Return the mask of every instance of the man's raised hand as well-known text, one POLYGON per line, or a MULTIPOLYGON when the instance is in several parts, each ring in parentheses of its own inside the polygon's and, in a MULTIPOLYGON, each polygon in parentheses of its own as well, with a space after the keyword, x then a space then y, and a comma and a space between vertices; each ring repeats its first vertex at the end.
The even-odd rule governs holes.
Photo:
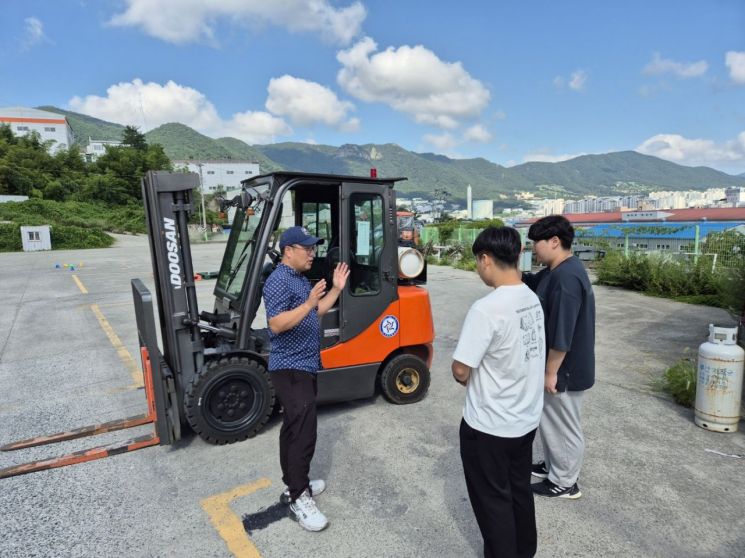
POLYGON ((307 302, 312 308, 316 308, 321 298, 325 295, 326 283, 324 279, 320 279, 312 288, 308 298, 307 302))
POLYGON ((339 290, 339 291, 343 290, 350 273, 349 266, 344 262, 340 262, 335 268, 333 274, 333 287, 339 290))

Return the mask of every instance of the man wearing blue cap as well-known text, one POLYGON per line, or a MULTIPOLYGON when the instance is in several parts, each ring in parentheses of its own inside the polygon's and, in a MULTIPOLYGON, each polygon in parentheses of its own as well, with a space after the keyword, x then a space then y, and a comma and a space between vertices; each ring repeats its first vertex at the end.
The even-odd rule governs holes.
POLYGON ((329 524, 312 499, 326 488, 323 480, 309 480, 310 463, 315 452, 317 423, 316 411, 317 373, 321 369, 320 352, 320 317, 333 307, 345 285, 349 274, 347 263, 339 263, 334 270, 331 290, 326 294, 326 281, 322 278, 312 288, 310 282, 302 273, 310 270, 317 246, 325 241, 309 234, 307 228, 295 226, 286 230, 280 237, 281 261, 265 283, 263 293, 271 345, 268 367, 275 390, 283 409, 283 423, 280 433, 280 461, 284 482, 287 487, 280 497, 281 501, 290 505, 289 515, 308 531, 320 531, 329 524))

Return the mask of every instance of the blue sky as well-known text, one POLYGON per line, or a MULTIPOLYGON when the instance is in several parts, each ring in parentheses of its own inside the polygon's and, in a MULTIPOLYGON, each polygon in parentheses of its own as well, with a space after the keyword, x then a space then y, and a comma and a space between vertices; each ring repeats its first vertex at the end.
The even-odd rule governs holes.
POLYGON ((413 151, 442 153, 454 157, 481 157, 509 167, 529 160, 556 161, 583 154, 633 149, 686 165, 705 165, 733 173, 745 173, 745 4, 742 0, 468 1, 458 2, 318 0, 4 0, 0 6, 0 106, 54 105, 145 130, 177 120, 213 137, 234 136, 250 143, 296 141, 329 144, 396 143, 413 151))

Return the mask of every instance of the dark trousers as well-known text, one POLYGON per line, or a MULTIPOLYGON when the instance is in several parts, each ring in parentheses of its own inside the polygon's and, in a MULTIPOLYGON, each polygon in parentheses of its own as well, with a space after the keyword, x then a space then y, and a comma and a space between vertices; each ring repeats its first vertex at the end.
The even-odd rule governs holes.
POLYGON ((271 377, 276 393, 283 408, 283 422, 280 432, 279 444, 280 450, 280 462, 284 483, 289 487, 291 500, 294 501, 309 485, 309 476, 310 464, 315 451, 317 432, 316 397, 317 391, 317 379, 315 374, 296 370, 278 370, 271 372, 271 377))
POLYGON ((537 549, 537 540, 533 494, 530 486, 532 449, 535 430, 519 438, 504 438, 483 433, 472 428, 463 419, 460 426, 460 450, 468 492, 472 507, 484 540, 484 558, 509 557, 533 557, 537 549))

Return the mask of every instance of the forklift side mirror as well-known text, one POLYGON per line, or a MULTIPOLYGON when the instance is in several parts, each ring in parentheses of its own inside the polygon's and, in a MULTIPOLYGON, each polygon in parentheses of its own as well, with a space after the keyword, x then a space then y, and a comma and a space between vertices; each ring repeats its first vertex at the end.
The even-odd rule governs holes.
POLYGON ((240 194, 236 196, 229 201, 222 197, 217 197, 216 199, 219 205, 220 212, 225 212, 230 207, 236 207, 242 210, 248 210, 254 201, 253 196, 243 189, 240 194))
POLYGON ((240 208, 246 210, 250 207, 254 200, 254 198, 246 190, 242 190, 240 194, 240 208))

